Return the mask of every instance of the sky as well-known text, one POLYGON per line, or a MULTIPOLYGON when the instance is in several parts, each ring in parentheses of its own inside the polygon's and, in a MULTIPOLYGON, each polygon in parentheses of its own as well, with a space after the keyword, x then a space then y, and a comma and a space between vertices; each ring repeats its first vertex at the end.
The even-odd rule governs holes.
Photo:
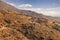
POLYGON ((29 10, 34 11, 38 13, 41 13, 45 15, 51 16, 55 16, 60 17, 60 0, 2 0, 9 4, 16 7, 16 8, 24 10, 29 10))

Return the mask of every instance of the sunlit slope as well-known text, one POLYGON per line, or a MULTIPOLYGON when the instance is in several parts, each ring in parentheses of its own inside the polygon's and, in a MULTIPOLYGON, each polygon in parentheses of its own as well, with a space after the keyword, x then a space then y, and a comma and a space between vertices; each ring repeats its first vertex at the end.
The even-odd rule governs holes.
MULTIPOLYGON (((11 5, 9 5, 1 1, 0 1, 0 40, 60 40, 60 23, 54 20, 50 20, 46 18, 44 15, 40 15, 40 17, 37 17, 37 16, 24 15, 24 14, 22 14, 22 12, 24 13, 23 9, 22 12, 20 11, 20 12, 16 11, 15 9, 17 9, 11 6, 11 5), (2 5, 3 3, 4 5, 2 5), (6 7, 8 5, 8 7, 6 7), (10 8, 12 8, 11 10, 10 8), (3 10, 2 7, 3 7, 3 10), (4 7, 5 7, 5 8, 4 7), (9 8, 8 7, 9 7, 9 8), (14 9, 13 9, 14 8, 14 9)), ((26 13, 26 12, 25 13, 26 13)))

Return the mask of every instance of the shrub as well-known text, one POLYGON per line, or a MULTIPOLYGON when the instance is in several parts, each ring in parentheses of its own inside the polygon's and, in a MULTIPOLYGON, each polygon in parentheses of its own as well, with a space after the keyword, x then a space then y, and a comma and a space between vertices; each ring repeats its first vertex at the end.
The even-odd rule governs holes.
POLYGON ((44 38, 42 37, 40 37, 39 40, 44 40, 44 38))
POLYGON ((58 31, 60 31, 60 26, 55 24, 56 25, 52 26, 52 28, 58 31))
POLYGON ((35 24, 34 26, 34 24, 25 25, 27 24, 22 24, 22 28, 25 29, 29 29, 30 30, 34 29, 35 24))
POLYGON ((11 23, 11 21, 7 19, 8 20, 4 19, 5 22, 9 24, 11 23))
POLYGON ((6 25, 6 27, 10 27, 10 25, 6 25))

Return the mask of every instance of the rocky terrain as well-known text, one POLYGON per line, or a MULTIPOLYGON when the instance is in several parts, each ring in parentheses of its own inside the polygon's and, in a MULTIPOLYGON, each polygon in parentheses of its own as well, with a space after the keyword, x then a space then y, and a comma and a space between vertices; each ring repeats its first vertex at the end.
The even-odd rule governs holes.
POLYGON ((36 12, 32 12, 30 11, 24 12, 23 10, 19 10, 14 7, 10 5, 5 3, 5 2, 0 1, 0 40, 60 40, 60 22, 53 20, 47 19, 49 18, 44 15, 40 14, 38 18, 35 14, 33 14, 31 15, 30 13, 34 13, 36 12), (27 13, 29 12, 29 15, 27 13), (26 14, 25 15, 25 13, 26 13, 26 14), (33 15, 34 15, 34 16, 33 17, 33 15))

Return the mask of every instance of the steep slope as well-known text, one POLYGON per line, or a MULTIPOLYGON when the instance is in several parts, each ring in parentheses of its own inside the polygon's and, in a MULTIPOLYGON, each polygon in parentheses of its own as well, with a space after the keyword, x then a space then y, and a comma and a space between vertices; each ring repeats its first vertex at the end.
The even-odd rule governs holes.
POLYGON ((25 14, 23 10, 21 13, 21 11, 18 10, 17 12, 17 9, 12 6, 7 4, 1 1, 0 2, 0 40, 60 40, 60 23, 56 21, 52 20, 48 20, 44 15, 40 15, 40 17, 38 17, 33 14, 35 16, 31 16, 25 15, 25 14), (23 16, 22 12, 24 13, 24 14, 23 16), (9 7, 6 6, 8 5, 9 7), (3 8, 3 9, 2 10, 2 8, 3 8), (10 8, 11 8, 11 9, 10 10, 10 8), (8 10, 9 10, 9 11, 8 12, 8 10), (19 12, 18 13, 18 11, 19 11, 19 12))
POLYGON ((53 17, 54 20, 55 18, 55 20, 60 22, 60 17, 53 17))
POLYGON ((0 0, 0 9, 4 9, 5 11, 12 12, 12 11, 16 12, 20 14, 27 15, 35 17, 39 17, 44 15, 41 14, 38 14, 35 12, 30 11, 26 10, 19 10, 13 6, 10 5, 4 2, 3 2, 0 0))
POLYGON ((12 11, 16 12, 16 10, 19 14, 20 12, 20 10, 19 10, 13 6, 10 5, 0 0, 0 9, 4 9, 5 11, 12 12, 12 11))
POLYGON ((60 22, 60 17, 54 17, 48 16, 49 19, 55 20, 59 22, 60 22))
POLYGON ((12 11, 16 12, 20 14, 27 15, 39 18, 42 17, 50 20, 51 19, 56 20, 60 22, 59 20, 60 18, 56 17, 58 18, 54 17, 51 17, 43 15, 40 13, 33 12, 28 10, 19 10, 13 6, 10 5, 5 3, 6 2, 3 2, 0 0, 0 9, 4 9, 5 11, 12 12, 12 11))
POLYGON ((60 17, 55 17, 42 15, 42 13, 39 13, 33 12, 29 10, 20 10, 22 14, 31 16, 39 18, 41 17, 45 18, 49 20, 55 20, 59 22, 60 22, 60 17))

